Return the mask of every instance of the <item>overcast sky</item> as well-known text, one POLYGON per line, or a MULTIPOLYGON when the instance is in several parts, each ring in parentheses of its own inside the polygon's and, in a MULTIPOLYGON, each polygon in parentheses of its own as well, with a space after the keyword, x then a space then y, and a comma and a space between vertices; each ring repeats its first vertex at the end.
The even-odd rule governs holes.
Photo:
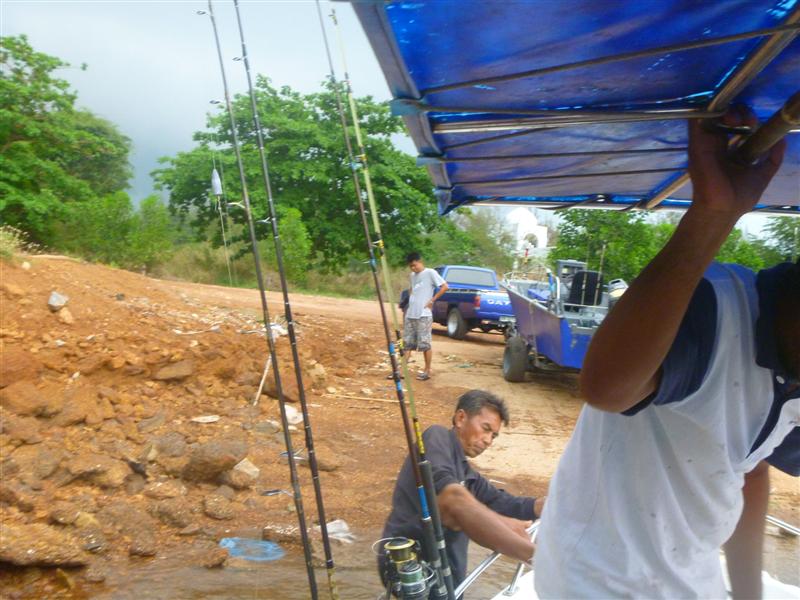
MULTIPOLYGON (((157 158, 192 148, 192 133, 204 127, 211 100, 224 97, 210 20, 195 13, 207 9, 207 2, 191 0, 104 0, 0 0, 0 35, 26 34, 35 49, 58 57, 74 65, 57 73, 72 84, 78 95, 78 104, 115 123, 133 141, 132 164, 134 171, 131 193, 136 202, 153 191, 150 173, 157 165, 157 158), (81 63, 89 64, 86 72, 79 69, 81 63)), ((315 92, 329 72, 314 0, 240 0, 251 69, 271 78, 276 85, 288 85, 301 92, 315 92)), ((355 93, 387 100, 391 94, 356 17, 348 3, 321 2, 325 17, 335 7, 345 41, 349 68, 355 93)), ((222 42, 231 94, 247 91, 242 63, 231 60, 241 52, 232 1, 217 1, 213 4, 222 42)), ((337 75, 342 75, 341 64, 336 63, 337 75)))

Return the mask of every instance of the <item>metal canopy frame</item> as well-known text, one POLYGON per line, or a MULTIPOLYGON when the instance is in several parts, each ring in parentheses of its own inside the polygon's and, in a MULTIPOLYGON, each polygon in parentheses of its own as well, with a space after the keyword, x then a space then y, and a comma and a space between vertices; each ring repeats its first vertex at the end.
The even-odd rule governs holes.
MULTIPOLYGON (((649 122, 691 118, 711 119, 720 116, 737 96, 800 34, 800 5, 792 8, 780 25, 698 40, 659 46, 511 73, 473 79, 418 89, 406 66, 386 11, 392 0, 351 0, 376 52, 380 43, 379 60, 395 97, 391 104, 393 114, 403 116, 421 153, 416 162, 427 167, 438 184, 436 192, 443 213, 465 204, 518 205, 535 202, 538 207, 556 210, 575 206, 624 210, 686 209, 690 202, 670 198, 690 181, 685 167, 597 172, 458 180, 451 177, 446 167, 464 163, 511 164, 555 158, 580 157, 613 157, 686 152, 686 147, 547 153, 520 153, 503 156, 452 156, 453 150, 522 137, 535 132, 598 124, 649 122), (756 38, 763 38, 741 63, 727 74, 724 81, 706 103, 695 108, 662 108, 653 100, 652 106, 625 111, 623 107, 610 105, 575 108, 527 109, 430 104, 431 94, 530 78, 587 67, 716 46, 756 38), (489 193, 485 196, 453 197, 457 185, 484 186, 537 181, 659 173, 670 174, 648 194, 637 196, 611 196, 600 194, 559 197, 513 197, 489 193), (435 135, 504 132, 445 145, 436 140, 435 135)), ((759 205, 754 210, 764 213, 800 216, 800 206, 759 205)))

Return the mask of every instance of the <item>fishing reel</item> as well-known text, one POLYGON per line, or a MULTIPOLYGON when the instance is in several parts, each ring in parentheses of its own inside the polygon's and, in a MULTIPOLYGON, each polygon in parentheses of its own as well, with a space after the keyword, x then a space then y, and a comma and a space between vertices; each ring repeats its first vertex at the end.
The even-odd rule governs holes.
POLYGON ((375 545, 383 543, 379 554, 382 571, 382 578, 386 585, 386 591, 385 600, 390 600, 393 596, 402 600, 427 600, 435 578, 435 573, 428 563, 420 559, 421 547, 417 541, 402 537, 397 537, 380 540, 375 545))

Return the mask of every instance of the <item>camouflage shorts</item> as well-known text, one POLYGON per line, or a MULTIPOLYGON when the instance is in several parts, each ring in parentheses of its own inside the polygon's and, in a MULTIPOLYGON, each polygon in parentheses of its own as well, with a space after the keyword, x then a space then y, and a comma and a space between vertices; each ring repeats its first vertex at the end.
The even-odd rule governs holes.
POLYGON ((404 329, 403 336, 405 349, 410 350, 426 351, 431 349, 431 343, 432 317, 421 317, 416 319, 408 318, 404 319, 404 329))

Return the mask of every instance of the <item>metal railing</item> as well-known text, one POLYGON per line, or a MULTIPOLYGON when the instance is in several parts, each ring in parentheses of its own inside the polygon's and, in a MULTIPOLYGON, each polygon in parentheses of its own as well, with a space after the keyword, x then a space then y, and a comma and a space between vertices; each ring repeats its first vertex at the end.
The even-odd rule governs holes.
MULTIPOLYGON (((455 595, 457 600, 462 597, 468 588, 492 565, 500 558, 501 554, 495 551, 485 558, 464 580, 455 590, 455 595)), ((512 580, 508 587, 503 591, 504 595, 513 595, 516 590, 517 583, 523 572, 525 564, 519 563, 512 580)), ((536 521, 526 530, 531 536, 531 542, 535 541, 540 522, 536 521)))

